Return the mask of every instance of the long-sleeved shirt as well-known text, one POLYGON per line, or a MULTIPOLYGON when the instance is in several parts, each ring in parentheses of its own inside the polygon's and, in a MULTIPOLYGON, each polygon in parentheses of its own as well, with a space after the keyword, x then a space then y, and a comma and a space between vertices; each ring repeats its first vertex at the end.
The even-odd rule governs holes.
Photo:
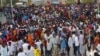
POLYGON ((8 55, 7 52, 7 47, 1 47, 1 51, 0 49, 1 53, 1 56, 7 56, 8 55))
POLYGON ((20 52, 20 54, 19 52, 17 56, 27 56, 24 52, 20 52))

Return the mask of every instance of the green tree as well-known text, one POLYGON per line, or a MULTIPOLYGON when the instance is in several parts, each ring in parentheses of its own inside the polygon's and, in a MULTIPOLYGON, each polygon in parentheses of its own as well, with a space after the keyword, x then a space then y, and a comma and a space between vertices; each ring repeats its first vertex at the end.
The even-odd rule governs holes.
POLYGON ((13 5, 15 5, 15 3, 19 2, 17 1, 19 0, 13 0, 13 5))
MULTIPOLYGON (((5 5, 9 3, 11 3, 11 0, 5 0, 4 3, 5 5)), ((18 2, 18 0, 12 0, 12 3, 14 5, 16 5, 14 4, 18 2)))
POLYGON ((66 4, 70 4, 75 3, 74 0, 66 0, 66 2, 65 0, 66 4))
POLYGON ((89 3, 94 2, 94 0, 82 0, 82 3, 89 3))

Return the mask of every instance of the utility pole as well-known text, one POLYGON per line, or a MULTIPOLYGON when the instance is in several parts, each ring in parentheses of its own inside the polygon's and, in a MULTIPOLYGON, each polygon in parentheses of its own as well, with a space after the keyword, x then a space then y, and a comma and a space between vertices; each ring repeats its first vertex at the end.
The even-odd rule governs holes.
POLYGON ((96 14, 97 19, 100 19, 100 0, 97 0, 97 5, 98 9, 97 7, 98 11, 97 16, 96 14))
POLYGON ((10 0, 11 6, 11 19, 13 19, 13 6, 12 2, 14 1, 10 0))

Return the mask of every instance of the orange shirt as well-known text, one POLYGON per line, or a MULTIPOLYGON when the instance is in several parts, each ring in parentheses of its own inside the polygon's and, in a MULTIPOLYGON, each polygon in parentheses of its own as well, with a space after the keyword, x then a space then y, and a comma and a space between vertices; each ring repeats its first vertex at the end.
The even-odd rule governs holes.
POLYGON ((30 34, 28 34, 28 41, 31 46, 33 43, 32 35, 30 34))

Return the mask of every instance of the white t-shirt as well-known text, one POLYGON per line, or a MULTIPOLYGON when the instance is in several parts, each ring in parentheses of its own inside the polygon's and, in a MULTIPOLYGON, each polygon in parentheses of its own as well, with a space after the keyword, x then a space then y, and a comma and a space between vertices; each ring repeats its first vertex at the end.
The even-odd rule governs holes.
POLYGON ((60 45, 60 36, 57 35, 56 37, 57 41, 56 39, 58 45, 59 43, 60 45))
POLYGON ((84 40, 84 36, 85 35, 81 34, 79 36, 79 41, 80 45, 83 45, 84 40))
POLYGON ((34 43, 37 45, 37 49, 38 47, 41 51, 41 46, 42 42, 40 40, 37 42, 34 43))
POLYGON ((12 46, 8 46, 8 55, 10 55, 8 56, 13 55, 13 53, 12 46))
POLYGON ((75 34, 72 34, 72 39, 74 42, 75 38, 75 34))
POLYGON ((46 35, 48 34, 44 34, 45 41, 46 40, 50 39, 50 42, 52 42, 53 35, 52 34, 48 36, 46 35))
POLYGON ((25 43, 21 46, 23 47, 23 51, 26 53, 28 49, 29 44, 27 43, 25 43))
POLYGON ((24 40, 20 40, 18 41, 18 45, 17 49, 19 50, 22 46, 24 42, 22 41, 24 40))
POLYGON ((23 52, 20 52, 20 54, 19 52, 17 56, 28 56, 24 54, 26 53, 23 52))
POLYGON ((54 47, 56 47, 58 43, 58 37, 57 36, 53 38, 52 39, 52 43, 54 47))
POLYGON ((51 42, 47 42, 47 50, 51 50, 52 48, 52 43, 51 42))
POLYGON ((47 40, 53 37, 53 35, 52 34, 48 36, 46 35, 48 34, 44 34, 44 38, 47 40))
POLYGON ((68 40, 68 45, 69 47, 73 47, 73 40, 70 36, 68 40))
POLYGON ((12 51, 16 51, 17 49, 17 42, 15 42, 11 41, 12 51))
POLYGON ((91 50, 92 51, 86 51, 86 56, 94 56, 95 51, 91 50))
POLYGON ((1 56, 7 56, 8 55, 7 51, 7 47, 1 47, 1 51, 0 49, 1 53, 1 56))
POLYGON ((77 36, 75 36, 74 43, 75 41, 75 46, 79 46, 79 41, 77 36))
POLYGON ((28 50, 27 52, 27 56, 33 56, 33 50, 28 50))

